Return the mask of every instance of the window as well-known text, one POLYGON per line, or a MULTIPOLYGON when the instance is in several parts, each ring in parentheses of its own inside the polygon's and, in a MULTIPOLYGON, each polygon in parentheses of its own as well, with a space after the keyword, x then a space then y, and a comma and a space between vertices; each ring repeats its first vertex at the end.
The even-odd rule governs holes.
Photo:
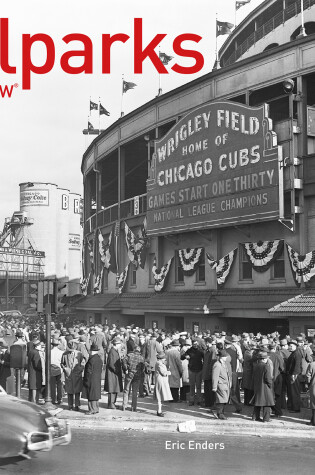
POLYGON ((241 280, 251 280, 252 278, 252 268, 251 264, 248 260, 246 253, 246 252, 243 246, 241 246, 240 251, 240 277, 241 280))
POLYGON ((136 279, 136 275, 137 273, 136 268, 134 264, 131 264, 130 267, 130 285, 132 286, 136 286, 137 281, 136 279))
POLYGON ((199 266, 197 267, 196 274, 196 282, 205 282, 205 253, 203 249, 203 251, 200 259, 199 266))
POLYGON ((285 265, 284 254, 284 250, 282 250, 281 254, 278 256, 273 265, 272 270, 272 278, 277 279, 286 277, 285 276, 285 265))
POLYGON ((178 253, 178 251, 175 251, 175 261, 176 265, 175 270, 175 282, 178 283, 183 283, 184 281, 184 275, 182 267, 180 261, 178 253))

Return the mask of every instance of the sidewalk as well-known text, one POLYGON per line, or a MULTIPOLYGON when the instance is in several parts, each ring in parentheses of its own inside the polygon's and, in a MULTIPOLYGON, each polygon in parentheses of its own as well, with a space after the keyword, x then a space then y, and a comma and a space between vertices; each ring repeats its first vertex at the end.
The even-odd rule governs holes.
POLYGON ((113 430, 122 430, 169 432, 177 432, 177 424, 188 421, 195 421, 196 433, 210 433, 218 435, 224 434, 229 435, 233 434, 263 437, 284 437, 315 438, 315 427, 307 425, 310 419, 311 409, 302 408, 300 413, 290 413, 284 410, 284 415, 280 418, 274 418, 268 423, 251 421, 252 407, 244 406, 241 414, 233 413, 235 406, 227 405, 225 413, 229 420, 219 420, 207 408, 196 406, 189 406, 187 402, 177 403, 164 403, 162 409, 165 414, 164 419, 156 416, 157 405, 152 396, 138 399, 138 405, 137 412, 131 412, 130 407, 125 411, 121 411, 122 399, 122 394, 118 396, 116 403, 117 410, 107 409, 107 395, 103 393, 100 402, 100 412, 96 415, 87 415, 87 400, 82 399, 80 412, 69 411, 67 407, 67 397, 64 397, 62 405, 58 406, 64 410, 58 414, 59 418, 69 420, 71 427, 79 429, 90 428, 101 428, 113 430))

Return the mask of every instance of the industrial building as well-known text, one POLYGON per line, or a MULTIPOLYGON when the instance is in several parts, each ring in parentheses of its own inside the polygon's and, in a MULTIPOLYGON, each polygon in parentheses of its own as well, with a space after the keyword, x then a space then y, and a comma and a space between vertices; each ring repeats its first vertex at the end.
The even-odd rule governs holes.
POLYGON ((5 220, 4 228, 0 238, 0 283, 1 309, 16 308, 22 310, 32 307, 36 310, 42 310, 45 303, 53 298, 53 282, 59 282, 62 287, 62 294, 70 297, 81 293, 80 288, 80 280, 82 276, 82 264, 81 255, 82 233, 81 219, 82 215, 82 201, 80 195, 61 188, 54 184, 49 183, 25 182, 20 185, 20 210, 5 220))

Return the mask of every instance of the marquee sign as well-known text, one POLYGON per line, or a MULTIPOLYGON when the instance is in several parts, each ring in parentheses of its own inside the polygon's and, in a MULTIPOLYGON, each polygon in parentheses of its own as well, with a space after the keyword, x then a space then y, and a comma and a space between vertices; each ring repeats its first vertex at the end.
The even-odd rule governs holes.
POLYGON ((265 220, 273 220, 283 217, 283 172, 280 164, 282 157, 282 148, 278 146, 276 134, 272 130, 272 121, 268 118, 268 104, 257 107, 251 107, 228 101, 205 104, 182 118, 166 135, 155 143, 155 152, 152 158, 150 177, 147 182, 147 235, 156 235, 200 229, 234 225, 265 220))

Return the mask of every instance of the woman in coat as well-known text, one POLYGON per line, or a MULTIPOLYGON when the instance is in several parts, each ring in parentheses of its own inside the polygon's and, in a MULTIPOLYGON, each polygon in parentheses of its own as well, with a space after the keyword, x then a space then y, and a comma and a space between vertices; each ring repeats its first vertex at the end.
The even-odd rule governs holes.
POLYGON ((101 382, 102 366, 102 361, 98 353, 99 349, 95 344, 92 344, 90 349, 91 351, 90 357, 85 367, 84 375, 83 380, 83 384, 86 389, 88 402, 88 412, 85 414, 89 415, 94 414, 99 412, 99 399, 101 399, 101 382))
POLYGON ((254 365, 253 370, 253 383, 254 395, 250 403, 254 404, 254 412, 252 418, 257 421, 270 422, 270 417, 271 407, 275 405, 273 390, 273 381, 271 367, 267 362, 268 358, 267 352, 262 351, 257 354, 257 361, 254 365), (260 412, 262 408, 263 414, 263 419, 260 418, 260 412))
POLYGON ((229 356, 227 352, 222 348, 218 353, 218 361, 215 362, 213 366, 212 377, 212 390, 216 395, 216 399, 217 417, 224 420, 227 419, 224 413, 225 405, 229 402, 231 386, 232 386, 232 374, 230 364, 227 364, 227 360, 229 356))
MULTIPOLYGON (((314 361, 310 363, 309 364, 306 371, 306 381, 309 386, 310 400, 310 407, 312 411, 312 414, 310 422, 311 425, 315 426, 315 361, 314 361)), ((315 360, 315 352, 313 348, 313 360, 315 360)))
POLYGON ((163 351, 159 351, 157 355, 157 361, 155 365, 155 376, 156 376, 154 392, 154 398, 157 399, 158 408, 157 412, 157 416, 164 417, 164 413, 162 413, 162 401, 169 401, 173 399, 169 384, 168 376, 170 376, 171 372, 167 370, 166 363, 166 356, 163 351))
POLYGON ((116 337, 112 340, 112 346, 109 352, 107 362, 106 368, 104 389, 108 394, 108 409, 116 409, 115 403, 117 398, 117 393, 121 392, 123 391, 122 378, 122 368, 120 356, 119 352, 121 344, 120 338, 116 337))
POLYGON ((75 411, 79 411, 80 401, 80 393, 82 390, 83 383, 82 376, 84 369, 85 360, 81 352, 74 349, 74 345, 73 341, 69 341, 68 346, 69 350, 68 350, 63 354, 61 362, 61 367, 64 373, 65 381, 65 390, 68 396, 68 406, 69 410, 73 410, 73 406, 75 411))

